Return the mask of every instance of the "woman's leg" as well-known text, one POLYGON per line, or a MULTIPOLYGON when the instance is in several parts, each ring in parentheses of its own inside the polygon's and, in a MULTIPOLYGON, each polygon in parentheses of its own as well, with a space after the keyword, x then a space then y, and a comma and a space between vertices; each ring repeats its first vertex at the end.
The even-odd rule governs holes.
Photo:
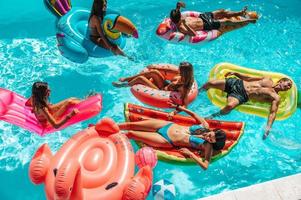
POLYGON ((69 107, 70 106, 75 105, 81 102, 81 100, 76 98, 70 98, 65 100, 64 100, 56 104, 51 105, 50 108, 53 115, 56 119, 61 117, 66 111, 69 107))
POLYGON ((152 79, 154 84, 155 85, 160 89, 163 89, 165 81, 165 80, 162 74, 157 70, 152 70, 147 73, 142 75, 144 76, 148 79, 150 79, 148 80, 152 79))
POLYGON ((143 76, 147 78, 148 79, 152 79, 155 85, 156 85, 160 88, 164 86, 164 78, 161 73, 157 70, 150 70, 152 71, 143 72, 139 74, 132 76, 118 79, 120 80, 118 81, 125 82, 129 82, 133 80, 138 77, 143 76))
POLYGON ((123 87, 132 86, 136 84, 140 84, 148 86, 155 89, 162 89, 164 86, 164 78, 161 73, 157 70, 151 70, 153 71, 144 72, 133 76, 122 78, 119 79, 120 82, 112 82, 113 86, 118 87, 123 87), (124 83, 127 82, 129 83, 124 83))
POLYGON ((125 135, 131 139, 133 139, 144 143, 148 145, 153 147, 164 148, 172 148, 173 146, 163 137, 159 134, 155 132, 134 131, 133 131, 127 131, 129 132, 125 135))
POLYGON ((148 120, 133 122, 126 122, 118 124, 119 128, 122 130, 126 130, 143 131, 156 132, 157 130, 170 123, 170 122, 165 121, 161 120, 153 119, 148 119, 148 120))
POLYGON ((128 83, 129 86, 132 86, 138 84, 142 84, 142 85, 150 87, 154 89, 160 89, 157 86, 145 77, 144 76, 140 76, 134 79, 129 82, 128 83))

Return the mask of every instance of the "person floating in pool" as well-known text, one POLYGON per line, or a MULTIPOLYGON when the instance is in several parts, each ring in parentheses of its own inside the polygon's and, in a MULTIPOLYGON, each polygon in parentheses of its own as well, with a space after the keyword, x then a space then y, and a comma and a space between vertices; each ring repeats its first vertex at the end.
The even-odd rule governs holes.
POLYGON ((227 105, 223 108, 217 113, 210 116, 212 117, 227 114, 236 107, 241 104, 243 104, 250 100, 271 103, 270 113, 269 114, 267 123, 263 137, 264 140, 268 136, 276 116, 280 101, 280 97, 278 93, 281 91, 286 91, 291 88, 293 83, 290 79, 286 78, 282 78, 276 83, 269 77, 252 77, 244 75, 239 73, 233 72, 228 72, 225 76, 225 80, 211 80, 204 84, 200 90, 207 90, 211 88, 218 89, 223 91, 227 93, 227 105), (229 76, 233 76, 233 75, 239 78, 226 78, 229 76))
POLYGON ((37 119, 43 127, 47 127, 49 125, 57 129, 63 125, 70 119, 79 112, 77 109, 72 110, 66 117, 62 118, 62 116, 67 110, 70 106, 77 104, 81 102, 81 100, 74 98, 70 98, 62 101, 56 104, 50 104, 48 100, 50 95, 50 89, 47 83, 45 82, 35 82, 32 87, 32 94, 28 101, 27 101, 25 105, 28 106, 32 107, 32 111, 35 115, 37 119))
POLYGON ((256 23, 258 16, 255 12, 247 12, 247 7, 244 7, 244 9, 238 12, 227 11, 223 9, 211 12, 200 13, 199 18, 191 17, 181 18, 181 13, 180 11, 181 7, 185 8, 185 4, 182 2, 178 2, 176 8, 170 12, 170 18, 173 23, 176 27, 178 31, 184 34, 191 36, 195 36, 197 35, 196 31, 203 31, 201 30, 207 31, 216 30, 218 31, 217 36, 219 36, 226 32, 236 29, 240 28, 250 23, 256 23))
POLYGON ((179 150, 183 155, 191 158, 195 160, 203 169, 207 169, 214 151, 218 151, 222 150, 225 144, 226 139, 226 135, 224 131, 219 129, 212 130, 208 129, 209 127, 208 123, 204 119, 193 112, 189 110, 182 106, 178 106, 172 105, 180 111, 183 111, 192 116, 196 120, 199 125, 187 126, 178 125, 178 124, 162 120, 152 119, 148 119, 143 121, 135 122, 127 122, 118 124, 121 130, 130 130, 125 134, 130 138, 142 142, 150 146, 158 148, 180 148, 179 150), (205 159, 203 160, 188 149, 189 148, 202 151, 205 159))
MULTIPOLYGON (((112 82, 113 86, 118 87, 130 87, 137 84, 141 84, 149 87, 155 89, 163 90, 168 91, 175 91, 180 93, 182 98, 183 106, 187 108, 188 102, 188 94, 190 91, 194 81, 194 77, 193 68, 192 64, 188 62, 182 62, 179 66, 178 71, 178 75, 173 78, 170 82, 164 79, 164 77, 156 68, 159 66, 155 65, 151 65, 146 68, 151 70, 144 72, 140 73, 134 76, 122 78, 119 79, 119 82, 112 82)), ((177 110, 170 113, 170 118, 177 113, 177 110)), ((174 67, 174 65, 166 64, 161 64, 164 65, 174 67)), ((166 69, 169 70, 171 69, 166 69)))
POLYGON ((102 21, 106 13, 107 5, 107 0, 94 0, 91 12, 89 19, 90 37, 91 41, 100 46, 113 52, 114 54, 119 55, 126 56, 124 52, 116 45, 110 42, 106 37, 103 32, 102 26, 101 28, 102 21))

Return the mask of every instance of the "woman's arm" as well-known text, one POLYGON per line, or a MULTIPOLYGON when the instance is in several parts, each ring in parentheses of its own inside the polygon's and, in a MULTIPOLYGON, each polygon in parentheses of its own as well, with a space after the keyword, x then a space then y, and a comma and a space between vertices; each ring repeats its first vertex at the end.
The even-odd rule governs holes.
POLYGON ((195 119, 197 123, 202 124, 204 127, 205 128, 209 129, 207 128, 209 128, 209 124, 205 121, 205 119, 201 117, 196 113, 188 109, 183 106, 177 106, 177 109, 181 111, 183 111, 190 115, 191 116, 195 119))
POLYGON ((53 116, 48 110, 49 109, 46 108, 42 109, 44 115, 49 123, 56 129, 57 129, 63 125, 70 119, 71 119, 71 117, 78 113, 78 110, 77 109, 71 110, 73 111, 66 116, 66 117, 59 121, 56 120, 53 116))
POLYGON ((112 45, 106 37, 103 32, 103 30, 101 26, 100 25, 102 22, 98 19, 96 19, 97 21, 96 25, 95 23, 96 29, 100 37, 100 38, 98 39, 103 40, 104 44, 106 48, 111 50, 113 47, 112 45))
POLYGON ((149 69, 154 69, 166 71, 173 72, 177 74, 179 73, 178 68, 179 67, 173 64, 169 64, 165 63, 163 64, 151 64, 146 67, 149 69))
POLYGON ((31 97, 25 102, 25 106, 32 107, 32 97, 31 97))
POLYGON ((206 158, 204 162, 201 158, 200 158, 197 156, 192 152, 189 149, 185 148, 181 148, 179 151, 185 156, 192 158, 197 164, 205 170, 207 169, 209 165, 209 162, 206 158))

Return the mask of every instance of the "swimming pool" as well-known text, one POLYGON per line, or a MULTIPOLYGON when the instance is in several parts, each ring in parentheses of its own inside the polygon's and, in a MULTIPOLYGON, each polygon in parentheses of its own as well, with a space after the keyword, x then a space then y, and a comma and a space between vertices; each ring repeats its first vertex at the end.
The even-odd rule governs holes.
MULTIPOLYGON (((249 5, 250 10, 257 10, 262 16, 258 23, 227 34, 213 42, 203 45, 194 46, 169 44, 156 37, 154 33, 157 25, 169 12, 174 6, 177 1, 128 0, 125 5, 116 0, 109 0, 109 7, 118 10, 135 23, 139 31, 139 40, 129 39, 126 49, 126 53, 135 58, 135 62, 119 57, 111 57, 100 59, 91 59, 86 63, 81 65, 70 62, 61 56, 56 48, 55 27, 55 17, 47 11, 42 2, 16 0, 13 4, 8 1, 0 1, 0 87, 12 90, 25 96, 29 96, 32 83, 37 80, 43 80, 49 83, 52 89, 52 102, 56 102, 64 98, 72 96, 83 97, 92 90, 102 93, 104 98, 104 109, 98 117, 42 138, 36 135, 6 123, 0 121, 0 176, 1 180, 0 199, 45 199, 43 186, 35 186, 29 182, 28 174, 28 163, 36 149, 42 144, 47 142, 53 151, 58 150, 62 144, 76 132, 105 116, 111 117, 118 121, 123 121, 123 102, 139 103, 131 94, 128 89, 119 89, 111 87, 111 82, 123 76, 131 75, 142 69, 146 64, 163 62, 176 64, 185 60, 189 61, 195 66, 195 75, 200 85, 207 80, 210 69, 217 63, 225 61, 239 65, 262 70, 269 70, 286 74, 292 77, 297 85, 301 87, 301 15, 299 11, 301 4, 300 0, 292 0, 286 3, 280 0, 270 1, 212 1, 208 0, 186 1, 188 10, 212 10, 220 8, 230 8, 234 10, 240 10, 245 4, 249 5)), ((219 118, 225 120, 234 120, 246 122, 245 133, 238 144, 229 155, 211 165, 206 172, 196 166, 180 166, 159 162, 154 172, 154 182, 163 178, 175 183, 178 199, 195 199, 228 190, 242 187, 296 173, 301 172, 301 133, 299 129, 301 113, 299 108, 294 115, 285 121, 276 121, 273 126, 273 130, 268 140, 263 142, 261 138, 266 120, 258 117, 244 114, 234 111, 230 114, 219 118)), ((201 115, 206 116, 218 109, 210 103, 204 92, 190 107, 201 115)), ((90 7, 92 2, 88 1, 73 0, 73 5, 90 7)))

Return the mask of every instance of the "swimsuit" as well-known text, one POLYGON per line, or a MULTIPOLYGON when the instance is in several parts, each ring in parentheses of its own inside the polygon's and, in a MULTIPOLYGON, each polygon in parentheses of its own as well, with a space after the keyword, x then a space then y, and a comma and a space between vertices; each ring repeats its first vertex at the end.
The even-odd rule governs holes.
MULTIPOLYGON (((172 127, 173 123, 170 123, 166 125, 157 130, 158 133, 164 138, 173 146, 175 146, 172 141, 168 135, 168 131, 171 125, 172 127)), ((205 142, 204 141, 204 140, 198 137, 191 135, 189 138, 189 142, 191 146, 191 147, 196 148, 205 142)), ((192 133, 196 130, 204 127, 200 126, 201 125, 194 125, 189 128, 190 133, 192 133)))
POLYGON ((168 130, 173 123, 170 123, 166 125, 157 130, 158 133, 164 138, 172 145, 174 146, 173 142, 171 140, 168 135, 168 130))
POLYGON ((209 31, 215 29, 219 29, 221 25, 219 21, 215 20, 214 19, 213 13, 211 12, 204 12, 206 13, 202 13, 198 16, 203 20, 204 27, 203 25, 203 30, 205 30, 209 31))
POLYGON ((225 90, 223 90, 227 93, 227 97, 231 96, 239 100, 239 104, 242 104, 247 102, 248 100, 248 96, 246 92, 243 84, 243 80, 234 78, 228 78, 226 79, 225 90))

